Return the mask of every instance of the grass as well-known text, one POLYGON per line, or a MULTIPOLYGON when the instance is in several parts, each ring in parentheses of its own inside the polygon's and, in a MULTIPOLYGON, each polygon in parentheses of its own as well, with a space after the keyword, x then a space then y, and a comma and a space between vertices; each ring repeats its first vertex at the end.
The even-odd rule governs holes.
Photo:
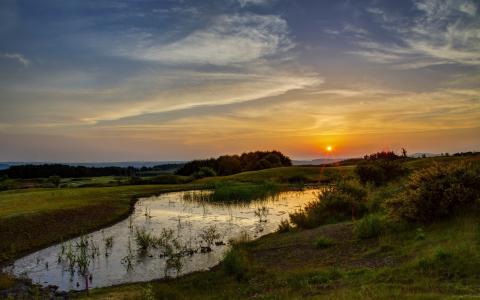
MULTIPOLYGON (((228 253, 221 265, 208 272, 193 273, 177 279, 167 279, 144 283, 138 283, 91 290, 89 294, 73 294, 75 298, 98 299, 241 299, 249 298, 272 299, 301 299, 306 298, 327 299, 440 299, 479 298, 480 290, 480 213, 472 210, 467 213, 456 214, 453 218, 423 225, 419 233, 418 225, 400 226, 394 230, 381 230, 382 234, 378 235, 379 222, 368 217, 364 220, 326 225, 306 230, 290 230, 280 234, 269 234, 257 240, 248 242, 228 253), (359 225, 366 236, 375 238, 359 238, 359 225)), ((164 185, 160 186, 120 186, 112 188, 46 189, 0 192, 0 247, 5 247, 5 238, 14 240, 16 247, 22 244, 26 252, 39 247, 36 235, 40 234, 44 245, 59 239, 59 233, 68 232, 73 235, 86 228, 98 228, 108 223, 107 216, 117 220, 128 213, 131 199, 138 195, 193 187, 193 185, 164 185), (17 231, 18 239, 14 235, 6 236, 3 225, 6 220, 16 220, 9 228, 17 231), (64 226, 61 230, 48 226, 64 226), (41 230, 36 230, 40 224, 45 224, 41 230)), ((235 181, 237 186, 255 186, 270 181, 280 185, 301 178, 306 182, 328 181, 337 174, 352 176, 354 166, 328 168, 314 167, 291 167, 241 173, 232 176, 199 179, 193 183, 212 186, 235 181)), ((380 188, 368 187, 367 204, 371 213, 382 214, 382 202, 398 193, 402 180, 380 188)), ((427 166, 438 159, 419 159, 406 162, 407 168, 414 169, 427 166)), ((17 257, 22 253, 17 247, 8 252, 10 258, 17 257)), ((459 158, 442 158, 441 161, 457 161, 459 158)), ((0 282, 11 284, 10 280, 0 278, 0 282)))
POLYGON ((328 238, 321 236, 320 236, 316 238, 314 244, 316 248, 327 248, 332 246, 336 243, 334 241, 328 238))
POLYGON ((357 238, 362 239, 376 238, 386 231, 385 222, 382 217, 377 215, 372 214, 364 217, 358 221, 354 225, 354 231, 357 238))
MULTIPOLYGON (((478 214, 470 214, 425 227, 426 236, 424 240, 415 240, 415 229, 384 234, 379 240, 359 240, 354 236, 352 223, 333 224, 309 230, 269 235, 243 245, 240 252, 236 250, 228 253, 223 263, 212 271, 191 274, 176 280, 163 280, 150 283, 152 292, 157 299, 242 299, 249 298, 272 299, 300 299, 304 298, 329 299, 455 299, 463 297, 470 299, 476 299, 480 293, 480 253, 476 241, 476 229, 478 214), (334 246, 317 248, 312 239, 319 236, 333 241, 334 246)), ((146 282, 93 290, 89 296, 79 294, 79 298, 100 299, 129 299, 140 297, 143 289, 147 287, 146 282)))
POLYGON ((140 186, 123 186, 99 188, 69 188, 47 189, 25 189, 0 192, 0 263, 15 258, 32 251, 65 239, 98 229, 126 217, 132 208, 132 203, 136 197, 171 191, 190 189, 197 187, 193 185, 163 185, 153 186, 144 185, 140 186))
POLYGON ((330 182, 333 176, 343 175, 344 176, 353 176, 354 166, 329 167, 317 166, 294 166, 290 167, 286 167, 267 169, 256 171, 252 171, 244 172, 228 176, 224 176, 210 177, 197 180, 195 183, 214 183, 220 181, 233 181, 238 182, 261 183, 267 182, 267 181, 279 183, 288 183, 294 181, 298 178, 302 178, 306 184, 307 183, 330 182))

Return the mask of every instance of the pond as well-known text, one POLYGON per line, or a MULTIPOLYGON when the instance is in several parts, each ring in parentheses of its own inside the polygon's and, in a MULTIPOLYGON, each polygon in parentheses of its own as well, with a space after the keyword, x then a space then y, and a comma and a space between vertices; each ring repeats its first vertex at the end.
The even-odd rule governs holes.
POLYGON ((247 237, 253 239, 275 231, 282 220, 288 220, 288 213, 299 209, 308 202, 313 200, 318 190, 308 188, 307 190, 282 192, 266 199, 245 203, 215 203, 195 200, 209 191, 192 191, 168 193, 157 196, 139 199, 130 217, 110 227, 41 250, 19 259, 5 270, 17 276, 24 276, 43 286, 56 285, 60 291, 83 290, 87 288, 102 287, 132 282, 149 281, 167 276, 171 277, 211 268, 220 262, 231 240, 247 237))

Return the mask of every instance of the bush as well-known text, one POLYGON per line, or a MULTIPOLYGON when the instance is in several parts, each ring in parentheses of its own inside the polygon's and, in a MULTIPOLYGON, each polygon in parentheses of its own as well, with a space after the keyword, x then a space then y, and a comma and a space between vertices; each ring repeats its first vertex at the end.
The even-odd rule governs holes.
POLYGON ((365 200, 366 194, 365 190, 359 185, 354 182, 350 182, 340 181, 335 185, 326 189, 321 193, 318 194, 318 199, 309 203, 301 210, 290 214, 290 219, 292 223, 301 228, 313 228, 325 224, 338 222, 362 216, 366 210, 365 200))
POLYGON ((246 278, 248 270, 248 264, 247 259, 243 251, 235 246, 227 252, 224 257, 223 263, 223 267, 224 271, 227 275, 234 276, 238 280, 242 280, 246 278))
POLYGON ((356 166, 355 171, 360 181, 364 184, 370 182, 378 186, 398 178, 406 174, 408 170, 398 161, 389 160, 383 159, 373 160, 360 163, 356 166))
POLYGON ((357 238, 362 239, 376 238, 382 234, 385 230, 385 222, 380 216, 371 214, 364 217, 354 224, 354 232, 357 238))
POLYGON ((201 167, 200 169, 193 174, 193 177, 197 179, 208 177, 213 177, 217 176, 216 172, 211 168, 207 167, 201 167))
POLYGON ((321 236, 319 238, 318 236, 314 243, 314 246, 317 248, 327 248, 332 246, 335 244, 334 241, 328 238, 321 236))
POLYGON ((436 164, 428 168, 417 171, 410 176, 409 181, 403 192, 398 196, 386 202, 387 208, 392 216, 403 219, 410 222, 429 222, 449 216, 460 209, 473 206, 480 196, 480 165, 462 163, 460 164, 436 164))
POLYGON ((282 233, 289 232, 291 230, 291 226, 288 220, 281 220, 281 221, 278 227, 277 231, 278 233, 282 233))

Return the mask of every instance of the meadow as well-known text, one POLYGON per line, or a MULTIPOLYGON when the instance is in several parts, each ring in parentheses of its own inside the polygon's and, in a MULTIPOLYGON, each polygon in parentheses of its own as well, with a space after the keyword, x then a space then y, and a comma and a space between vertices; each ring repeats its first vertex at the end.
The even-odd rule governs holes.
MULTIPOLYGON (((171 191, 218 187, 224 195, 234 192, 241 193, 267 185, 285 189, 296 188, 301 184, 317 184, 337 182, 338 178, 354 183, 365 193, 362 197, 365 211, 344 219, 305 227, 292 221, 279 232, 252 241, 247 237, 237 242, 221 264, 210 271, 190 274, 180 278, 95 289, 87 293, 73 293, 73 297, 92 299, 241 299, 250 298, 273 299, 387 299, 398 298, 413 299, 480 298, 480 213, 475 203, 444 217, 425 222, 396 220, 385 207, 386 203, 399 198, 412 179, 410 174, 440 164, 457 165, 466 161, 475 166, 480 162, 477 157, 443 157, 404 160, 400 163, 408 173, 379 186, 369 183, 362 186, 357 182, 356 166, 306 167, 285 167, 198 179, 186 184, 156 185, 124 185, 105 187, 23 189, 0 192, 0 259, 4 262, 61 240, 100 228, 126 217, 137 197, 171 191), (224 186, 233 186, 232 191, 224 186)), ((0 283, 0 289, 16 284, 4 276, 0 283)))

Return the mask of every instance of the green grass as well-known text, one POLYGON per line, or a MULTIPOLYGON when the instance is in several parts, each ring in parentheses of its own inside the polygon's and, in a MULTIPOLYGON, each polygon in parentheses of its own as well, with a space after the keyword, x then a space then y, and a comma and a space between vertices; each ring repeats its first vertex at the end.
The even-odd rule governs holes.
POLYGON ((336 243, 334 241, 328 238, 321 236, 320 236, 316 238, 314 244, 316 248, 327 248, 332 246, 336 243))
POLYGON ((267 169, 256 171, 250 171, 228 176, 224 176, 210 177, 197 180, 195 183, 212 183, 220 181, 250 182, 253 183, 262 183, 268 181, 280 183, 287 183, 292 178, 296 178, 300 177, 305 178, 305 183, 310 183, 327 182, 331 180, 333 176, 341 175, 344 176, 353 176, 354 166, 331 167, 313 166, 308 167, 300 166, 293 166, 291 167, 286 167, 267 169))
POLYGON ((48 245, 79 234, 89 232, 115 222, 128 215, 132 206, 132 202, 136 197, 171 191, 190 189, 199 186, 191 185, 139 185, 96 188, 74 188, 30 189, 15 190, 0 192, 0 262, 15 258, 21 255, 48 245))
MULTIPOLYGON (((427 227, 425 240, 415 240, 415 229, 383 235, 379 241, 357 240, 352 232, 352 226, 347 223, 325 226, 310 230, 269 235, 244 245, 241 256, 237 253, 229 254, 226 261, 214 271, 191 274, 176 280, 150 282, 153 294, 159 299, 163 297, 171 299, 243 299, 247 298, 274 299, 300 299, 304 298, 329 299, 456 299, 463 297, 476 300, 480 294, 480 253, 476 241, 476 228, 478 215, 470 214, 427 227), (334 247, 318 247, 310 240, 319 235, 334 242, 334 247), (237 273, 242 274, 239 280, 237 273), (244 270, 248 265, 248 272, 244 270)), ((89 297, 80 294, 80 298, 103 299, 129 299, 140 297, 142 289, 148 284, 140 283, 93 290, 89 297)))
MULTIPOLYGON (((457 214, 453 218, 422 226, 419 234, 418 225, 400 225, 396 228, 383 231, 381 235, 374 234, 375 238, 359 239, 351 222, 327 225, 307 230, 293 230, 279 234, 271 234, 242 245, 241 251, 227 255, 225 262, 211 271, 194 273, 180 278, 133 284, 91 290, 90 295, 77 294, 73 297, 95 299, 141 299, 146 297, 160 299, 242 299, 249 298, 272 299, 441 299, 480 298, 480 213, 471 210, 468 214, 457 214), (319 237, 330 242, 330 247, 317 247, 316 241, 319 237)), ((15 258, 22 254, 55 242, 66 235, 72 236, 104 226, 127 215, 133 198, 139 195, 153 194, 176 189, 189 189, 195 185, 169 185, 149 186, 144 185, 95 188, 35 189, 0 192, 0 253, 5 258, 15 258)), ((285 184, 296 178, 302 178, 307 182, 327 182, 337 175, 353 176, 353 166, 338 167, 289 167, 242 173, 230 176, 199 179, 193 183, 202 186, 215 186, 234 182, 236 186, 255 186, 270 182, 285 184)), ((382 215, 384 200, 397 195, 405 178, 380 188, 368 187, 367 205, 370 212, 382 215)), ((412 170, 428 166, 434 161, 460 161, 461 157, 408 160, 405 164, 412 170)), ((365 221, 365 233, 377 232, 377 222, 365 221)), ((8 286, 12 281, 7 278, 0 278, 0 283, 8 286)))

